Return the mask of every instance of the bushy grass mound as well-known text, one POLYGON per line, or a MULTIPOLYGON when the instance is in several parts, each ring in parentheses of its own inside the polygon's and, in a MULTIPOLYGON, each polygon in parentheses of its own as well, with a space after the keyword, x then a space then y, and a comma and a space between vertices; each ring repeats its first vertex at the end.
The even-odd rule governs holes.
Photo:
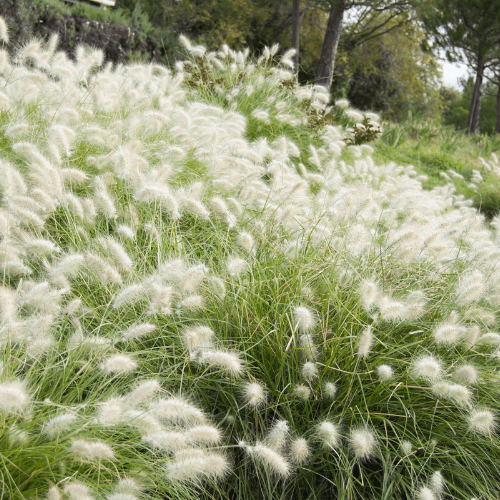
POLYGON ((407 120, 399 124, 385 124, 383 133, 375 145, 374 157, 378 162, 393 161, 403 165, 412 165, 420 173, 428 178, 422 183, 425 188, 431 189, 437 186, 452 185, 455 195, 462 195, 471 201, 473 206, 490 219, 500 212, 500 171, 489 163, 498 164, 495 156, 491 156, 500 150, 500 136, 476 135, 468 135, 464 132, 455 130, 454 127, 437 124, 429 120, 425 121, 413 118, 410 114, 407 120))
POLYGON ((102 53, 79 48, 76 63, 56 51, 56 40, 45 46, 31 42, 12 59, 0 52, 0 270, 0 341, 1 349, 0 402, 0 485, 3 498, 136 500, 141 498, 310 499, 493 499, 499 497, 500 449, 497 429, 499 398, 497 311, 500 301, 500 251, 496 229, 487 229, 482 216, 448 186, 425 192, 413 168, 374 164, 369 145, 344 147, 350 130, 330 124, 330 115, 361 122, 363 117, 353 110, 329 109, 324 89, 294 86, 288 53, 277 62, 270 48, 258 62, 226 48, 210 54, 184 40, 194 59, 171 71, 157 65, 103 66, 102 53))

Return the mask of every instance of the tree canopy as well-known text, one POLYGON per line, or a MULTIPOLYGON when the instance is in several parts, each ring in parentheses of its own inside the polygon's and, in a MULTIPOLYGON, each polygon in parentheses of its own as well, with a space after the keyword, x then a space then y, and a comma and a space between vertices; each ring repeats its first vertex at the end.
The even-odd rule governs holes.
POLYGON ((411 16, 404 12, 395 17, 390 12, 383 12, 366 19, 364 26, 357 23, 347 27, 345 36, 340 43, 338 73, 340 77, 348 80, 347 97, 359 109, 371 109, 384 112, 386 116, 396 120, 405 118, 409 111, 426 116, 432 116, 441 112, 441 100, 439 94, 440 69, 436 59, 428 50, 424 50, 426 38, 423 30, 419 23, 409 21, 411 16), (352 40, 358 31, 368 34, 365 41, 361 41, 352 49, 352 40), (383 36, 378 34, 378 30, 384 30, 383 36))
POLYGON ((438 0, 422 4, 420 13, 426 29, 432 34, 436 44, 444 48, 450 60, 466 60, 476 73, 475 84, 472 96, 467 126, 467 131, 471 133, 475 132, 479 125, 481 101, 481 90, 485 70, 496 56, 496 49, 500 43, 500 0, 438 0))
POLYGON ((279 42, 284 51, 293 45, 299 47, 300 57, 298 77, 301 82, 314 82, 328 88, 333 95, 347 97, 358 107, 375 109, 394 119, 403 118, 410 111, 427 116, 441 114, 444 93, 440 92, 439 70, 434 48, 443 47, 449 60, 466 62, 476 73, 475 84, 470 101, 467 128, 470 133, 478 129, 483 81, 490 68, 498 73, 500 55, 500 0, 245 0, 155 0, 118 0, 117 5, 139 15, 144 11, 154 25, 171 25, 175 32, 184 34, 211 49, 218 49, 224 43, 237 50, 247 47, 257 54, 266 46, 279 42), (300 31, 300 47, 297 41, 300 31))

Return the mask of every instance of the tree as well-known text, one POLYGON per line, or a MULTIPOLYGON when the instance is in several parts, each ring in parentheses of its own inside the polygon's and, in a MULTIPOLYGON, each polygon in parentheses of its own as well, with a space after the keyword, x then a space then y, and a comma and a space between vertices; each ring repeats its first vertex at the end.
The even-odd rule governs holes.
MULTIPOLYGON (((494 105, 496 118, 495 121, 495 125, 494 130, 496 133, 500 133, 500 64, 491 67, 491 74, 486 76, 488 80, 487 90, 485 93, 490 100, 489 107, 493 110, 493 98, 495 101, 494 105)), ((492 133, 493 129, 488 132, 492 133)))
POLYGON ((419 23, 411 22, 411 17, 407 11, 394 17, 388 12, 374 13, 366 19, 365 24, 352 26, 347 25, 340 42, 338 52, 338 61, 334 88, 346 80, 347 97, 358 109, 369 109, 381 112, 390 119, 398 120, 406 118, 410 110, 414 115, 427 116, 436 116, 440 114, 442 100, 438 89, 441 75, 438 63, 434 57, 425 47, 426 35, 419 23), (366 41, 359 42, 352 50, 352 34, 357 32, 372 33, 366 41), (373 30, 374 25, 379 28, 373 30))
MULTIPOLYGON (((469 115, 469 111, 475 84, 473 76, 467 79, 462 81, 462 92, 450 101, 443 114, 444 123, 448 125, 453 125, 457 130, 466 129, 469 115)), ((481 113, 479 122, 478 131, 483 134, 494 134, 496 130, 496 107, 497 91, 498 87, 493 82, 486 82, 484 85, 484 91, 481 96, 481 113)))
MULTIPOLYGON (((161 4, 164 11, 178 32, 186 35, 205 45, 212 50, 218 49, 225 43, 236 50, 248 47, 256 54, 265 46, 270 46, 274 44, 283 32, 292 26, 292 8, 291 0, 227 0, 222 2, 218 0, 160 0, 156 3, 161 4)), ((290 43, 289 37, 287 43, 288 47, 290 43)))
MULTIPOLYGON (((356 7, 361 9, 361 14, 365 13, 389 11, 391 13, 389 19, 399 14, 410 7, 414 3, 409 0, 325 0, 318 3, 328 11, 328 21, 322 46, 316 83, 323 86, 329 90, 331 86, 333 77, 335 62, 338 46, 342 31, 344 16, 348 10, 356 7)), ((354 45, 360 42, 363 38, 367 38, 378 30, 379 36, 384 32, 383 28, 387 20, 384 20, 381 26, 371 26, 372 32, 365 33, 364 36, 357 39, 352 39, 354 45)))
POLYGON ((438 0, 425 4, 421 9, 421 17, 426 27, 432 34, 437 45, 446 49, 449 60, 466 60, 476 73, 475 82, 468 116, 467 133, 476 133, 479 124, 481 105, 481 96, 484 74, 495 54, 495 50, 500 42, 500 0, 438 0))
POLYGON ((497 85, 496 106, 496 132, 500 134, 500 74, 497 74, 497 85))
POLYGON ((496 117, 496 125, 495 129, 497 133, 500 133, 500 48, 497 47, 496 54, 492 57, 492 61, 490 65, 490 74, 487 73, 486 76, 490 83, 492 87, 496 88, 496 103, 495 107, 496 117))
POLYGON ((300 19, 300 0, 293 0, 292 15, 292 46, 296 52, 293 59, 294 63, 294 70, 297 76, 299 71, 299 41, 300 19))

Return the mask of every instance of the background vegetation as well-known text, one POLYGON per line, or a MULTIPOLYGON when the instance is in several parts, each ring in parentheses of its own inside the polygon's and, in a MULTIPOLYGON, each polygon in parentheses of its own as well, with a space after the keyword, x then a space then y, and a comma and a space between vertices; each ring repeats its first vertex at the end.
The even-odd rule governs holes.
MULTIPOLYGON (((172 66, 183 53, 176 37, 182 33, 213 50, 226 43, 235 49, 249 48, 257 56, 264 47, 279 43, 284 51, 291 45, 292 0, 256 0, 250 1, 230 0, 224 3, 209 0, 157 1, 159 2, 118 0, 115 8, 101 9, 86 3, 68 3, 61 0, 5 0, 0 8, 0 12, 11 24, 11 38, 18 47, 35 35, 47 38, 54 31, 60 34, 60 48, 71 52, 80 42, 103 48, 108 61, 153 60, 172 66)), ((463 82, 461 90, 443 87, 433 39, 425 24, 418 21, 419 13, 430 16, 426 1, 392 2, 372 1, 354 3, 346 12, 336 58, 331 93, 334 98, 347 97, 357 109, 379 111, 383 118, 397 122, 406 119, 410 110, 414 118, 431 119, 436 123, 455 126, 456 130, 465 129, 472 98, 474 78, 463 82)), ((302 84, 315 81, 331 2, 304 1, 300 5, 300 55, 299 80, 302 84)), ((479 134, 495 134, 497 127, 497 88, 494 57, 485 75, 488 79, 483 89, 479 134)))
POLYGON ((54 500, 236 499, 462 500, 499 498, 499 456, 500 260, 500 171, 498 134, 466 134, 459 118, 467 108, 467 85, 463 93, 439 87, 439 73, 422 26, 411 26, 409 13, 367 14, 347 21, 338 51, 332 90, 312 85, 329 2, 302 4, 305 29, 298 83, 287 43, 292 22, 288 2, 178 2, 165 2, 121 3, 114 12, 39 0, 7 4, 11 42, 2 41, 0 74, 0 348, 0 496, 54 500), (118 42, 104 58, 89 40, 118 42), (45 19, 59 34, 65 53, 57 53, 56 47, 45 19), (239 50, 217 45, 221 28, 239 50), (205 44, 182 38, 176 41, 180 27, 205 44), (31 25, 46 41, 32 41, 31 25), (383 126, 375 141, 366 131, 383 126), (282 49, 263 46, 282 38, 282 49), (68 25, 76 28, 66 39, 62 34, 68 25), (375 106, 386 119, 366 110, 375 106), (353 43, 361 33, 367 43, 353 43), (344 96, 358 103, 354 110, 344 96))

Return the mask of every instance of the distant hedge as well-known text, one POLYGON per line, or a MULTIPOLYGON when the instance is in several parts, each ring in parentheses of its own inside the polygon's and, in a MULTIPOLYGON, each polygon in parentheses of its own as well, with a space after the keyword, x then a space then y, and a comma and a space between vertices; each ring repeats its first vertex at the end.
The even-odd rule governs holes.
POLYGON ((171 30, 155 28, 138 8, 131 17, 124 9, 102 9, 82 4, 71 6, 57 0, 39 0, 29 3, 24 0, 5 0, 0 3, 0 15, 5 18, 10 28, 11 47, 20 47, 32 37, 41 37, 47 40, 52 33, 59 33, 59 50, 63 50, 71 55, 76 47, 81 43, 104 50, 106 60, 115 63, 124 63, 134 61, 163 63, 168 65, 178 58, 180 50, 176 37, 171 30))

